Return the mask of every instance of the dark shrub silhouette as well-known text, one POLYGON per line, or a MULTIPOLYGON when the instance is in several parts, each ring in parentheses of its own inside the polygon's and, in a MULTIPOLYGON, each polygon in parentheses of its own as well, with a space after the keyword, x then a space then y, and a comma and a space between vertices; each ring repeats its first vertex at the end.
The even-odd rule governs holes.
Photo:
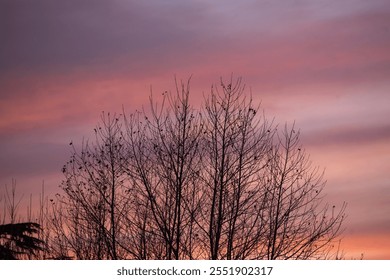
POLYGON ((38 251, 42 250, 43 241, 35 237, 41 229, 39 224, 35 223, 28 222, 26 223, 16 223, 6 224, 0 225, 0 259, 7 260, 17 259, 24 256, 34 256, 38 251))

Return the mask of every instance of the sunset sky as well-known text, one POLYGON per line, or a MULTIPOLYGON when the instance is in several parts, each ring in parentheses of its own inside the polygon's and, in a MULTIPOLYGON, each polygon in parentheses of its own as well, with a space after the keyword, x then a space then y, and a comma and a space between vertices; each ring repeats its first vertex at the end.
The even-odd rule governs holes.
POLYGON ((16 178, 18 194, 39 194, 43 180, 48 194, 56 193, 62 177, 61 168, 70 156, 69 142, 81 143, 82 139, 91 135, 102 111, 121 112, 123 106, 129 113, 148 105, 150 90, 157 95, 166 90, 175 90, 174 77, 185 80, 191 76, 191 97, 195 104, 201 103, 203 97, 220 78, 241 77, 256 101, 261 103, 267 117, 281 124, 295 122, 301 131, 303 145, 314 163, 325 170, 327 200, 339 207, 344 201, 348 203, 342 244, 346 259, 359 258, 362 253, 365 259, 390 259, 390 2, 386 0, 239 0, 211 1, 201 0, 187 1, 65 0, 0 0, 0 193, 16 178))

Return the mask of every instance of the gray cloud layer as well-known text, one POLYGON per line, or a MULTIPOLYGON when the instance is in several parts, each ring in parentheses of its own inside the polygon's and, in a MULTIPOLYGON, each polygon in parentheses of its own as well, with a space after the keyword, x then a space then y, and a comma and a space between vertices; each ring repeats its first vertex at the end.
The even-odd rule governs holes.
POLYGON ((158 7, 158 2, 143 3, 139 1, 107 1, 101 0, 92 2, 84 0, 59 1, 43 0, 36 1, 3 1, 0 10, 2 42, 0 49, 1 68, 3 72, 12 69, 33 71, 37 69, 71 67, 99 62, 125 54, 129 54, 136 59, 141 56, 148 55, 145 50, 149 51, 151 55, 168 45, 176 51, 190 43, 196 34, 188 26, 201 21, 195 7, 179 5, 158 7), (152 6, 154 3, 158 8, 152 6))

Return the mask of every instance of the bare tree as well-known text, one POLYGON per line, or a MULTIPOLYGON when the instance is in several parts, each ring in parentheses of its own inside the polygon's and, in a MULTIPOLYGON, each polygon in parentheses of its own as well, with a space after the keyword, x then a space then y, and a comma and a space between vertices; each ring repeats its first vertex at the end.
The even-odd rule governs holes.
POLYGON ((79 152, 72 143, 69 144, 73 147, 71 159, 63 168, 65 179, 62 185, 65 195, 60 200, 65 208, 63 214, 69 223, 64 231, 68 232, 68 241, 77 258, 108 259, 117 259, 126 256, 124 243, 128 234, 123 218, 131 204, 127 203, 130 198, 127 194, 129 186, 125 179, 126 174, 123 169, 125 158, 124 142, 121 129, 120 116, 113 116, 103 113, 100 125, 95 130, 95 141, 92 145, 87 141, 83 143, 79 152), (83 249, 87 246, 88 250, 83 249))
POLYGON ((94 142, 85 141, 79 151, 71 142, 72 152, 71 159, 64 167, 63 193, 53 211, 53 246, 57 256, 72 256, 83 259, 291 259, 326 258, 341 229, 344 216, 345 204, 337 211, 323 202, 322 192, 325 184, 322 172, 313 166, 300 144, 299 135, 294 126, 279 132, 278 127, 264 117, 260 106, 253 104, 252 97, 245 94, 245 87, 241 80, 230 80, 227 84, 221 80, 221 85, 212 87, 210 95, 205 97, 204 104, 199 110, 191 107, 189 82, 176 83, 176 91, 172 93, 164 92, 159 106, 151 96, 149 109, 129 115, 117 115, 103 114, 101 123, 95 130, 96 137, 94 142))
POLYGON ((205 112, 205 119, 204 146, 206 151, 203 161, 204 173, 202 177, 204 181, 204 191, 207 195, 203 209, 208 220, 202 222, 209 242, 209 252, 208 257, 212 259, 241 259, 249 257, 256 246, 262 231, 260 226, 262 219, 259 211, 261 207, 263 190, 260 185, 257 177, 259 172, 265 167, 266 153, 270 146, 272 137, 271 126, 259 113, 259 106, 253 106, 251 96, 244 96, 244 86, 239 78, 234 84, 232 80, 227 84, 221 81, 221 92, 217 87, 213 87, 210 96, 206 101, 205 112))
POLYGON ((196 188, 200 170, 199 159, 199 141, 202 131, 202 125, 199 114, 192 109, 189 102, 189 84, 176 83, 176 94, 164 92, 162 107, 157 106, 151 97, 151 118, 143 114, 134 115, 127 121, 128 143, 130 152, 128 158, 130 163, 129 174, 138 190, 139 200, 143 202, 145 218, 149 220, 148 234, 163 247, 163 251, 154 254, 155 258, 173 259, 194 258, 196 242, 193 240, 195 235, 195 216, 199 207, 199 192, 196 188), (143 117, 143 124, 139 118, 143 117))
POLYGON ((264 236, 265 240, 259 252, 259 258, 276 259, 295 259, 324 258, 333 247, 328 245, 339 235, 344 216, 345 204, 342 205, 340 210, 336 212, 335 205, 330 210, 328 204, 324 205, 322 192, 325 185, 323 174, 317 167, 313 167, 309 158, 301 146, 299 140, 299 134, 294 125, 290 128, 285 127, 283 131, 277 134, 273 147, 269 152, 269 160, 266 166, 264 188, 266 192, 266 207, 264 208, 267 232, 264 236))

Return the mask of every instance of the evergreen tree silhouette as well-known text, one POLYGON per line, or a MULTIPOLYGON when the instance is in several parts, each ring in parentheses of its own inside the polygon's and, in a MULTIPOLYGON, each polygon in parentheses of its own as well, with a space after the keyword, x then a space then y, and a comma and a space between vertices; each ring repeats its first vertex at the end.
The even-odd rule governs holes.
POLYGON ((23 223, 13 223, 0 225, 0 259, 5 260, 13 260, 18 259, 23 256, 28 256, 35 255, 36 252, 42 250, 43 241, 33 236, 38 233, 41 229, 40 225, 36 223, 28 222, 23 223))

